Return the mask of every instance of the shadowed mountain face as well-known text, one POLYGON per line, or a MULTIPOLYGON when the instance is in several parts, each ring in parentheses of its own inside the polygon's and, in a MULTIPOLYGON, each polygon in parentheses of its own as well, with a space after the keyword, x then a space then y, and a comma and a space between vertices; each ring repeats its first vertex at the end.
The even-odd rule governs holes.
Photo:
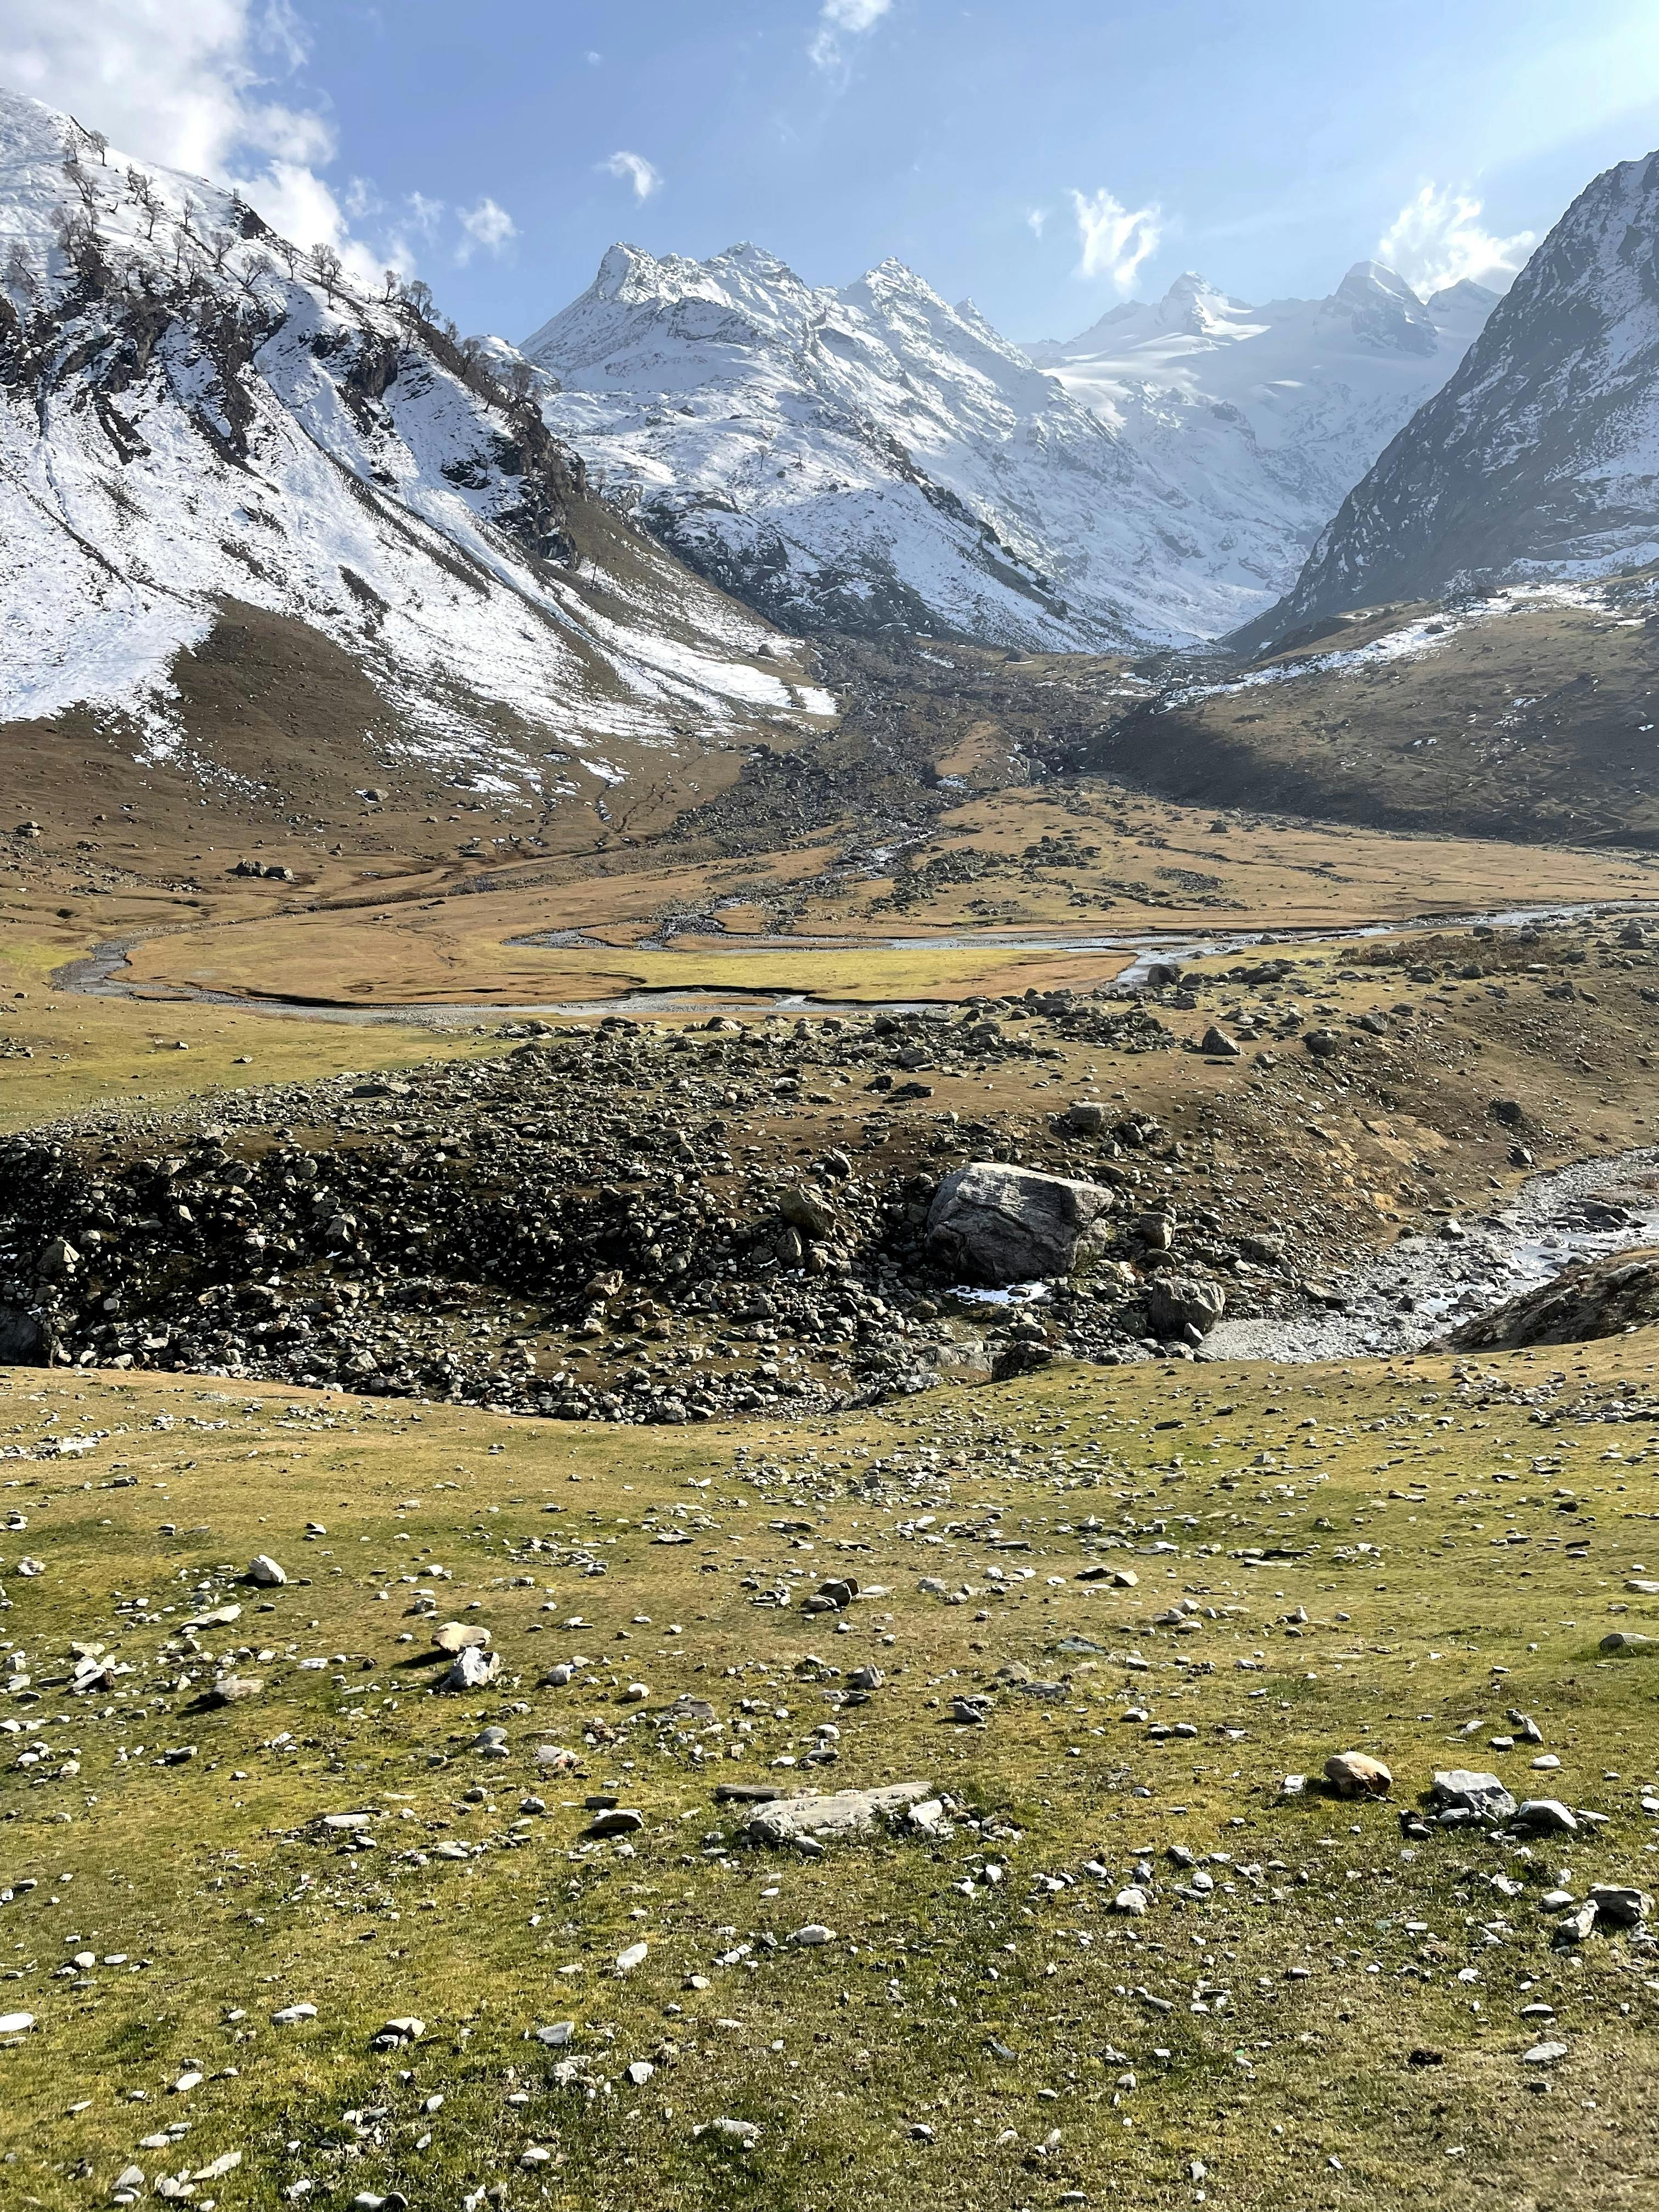
POLYGON ((1586 188, 1537 250, 1443 390, 1422 407, 1344 501, 1291 594, 1237 639, 1256 646, 1352 610, 1401 599, 1421 600, 1504 577, 1588 577, 1650 562, 1659 556, 1659 154, 1609 169, 1586 188))

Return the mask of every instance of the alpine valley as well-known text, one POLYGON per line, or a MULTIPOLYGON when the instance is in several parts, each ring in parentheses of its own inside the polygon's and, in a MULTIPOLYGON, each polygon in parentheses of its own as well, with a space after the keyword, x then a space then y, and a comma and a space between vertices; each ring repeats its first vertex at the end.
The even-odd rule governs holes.
MULTIPOLYGON (((0 2212, 1650 2212, 1659 2173, 1656 1472, 1659 1471, 1659 156, 1597 178, 1500 298, 1358 263, 1328 297, 1248 306, 1191 275, 1065 341, 1017 345, 896 260, 828 289, 751 245, 698 261, 612 246, 592 287, 523 340, 462 337, 422 281, 368 281, 229 189, 117 153, 88 123, 1 93, 0 163, 0 2212)), ((246 10, 101 4, 59 11, 78 37, 134 15, 157 51, 246 10)), ((506 9, 471 21, 454 101, 493 100, 506 9)), ((340 9, 355 33, 445 11, 340 9)), ((652 9, 605 9, 619 58, 652 9)))

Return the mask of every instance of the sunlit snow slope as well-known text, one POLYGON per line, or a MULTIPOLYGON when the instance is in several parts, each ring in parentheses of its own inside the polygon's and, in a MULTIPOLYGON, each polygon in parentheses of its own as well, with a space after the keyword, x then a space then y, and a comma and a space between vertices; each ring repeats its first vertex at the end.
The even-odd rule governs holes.
POLYGON ((237 601, 310 626, 368 673, 405 751, 520 780, 550 747, 614 780, 618 749, 674 747, 688 728, 734 731, 798 720, 830 702, 793 689, 777 667, 787 650, 766 625, 683 568, 586 491, 580 465, 491 368, 405 301, 368 301, 343 284, 329 258, 295 251, 236 198, 200 180, 131 163, 39 103, 0 91, 0 726, 41 722, 78 708, 163 755, 178 737, 173 669, 237 601))
POLYGON ((909 270, 890 260, 842 291, 809 288, 775 257, 746 244, 703 263, 613 246, 590 289, 526 340, 522 349, 562 386, 543 397, 549 426, 582 454, 611 495, 635 499, 651 526, 697 565, 786 625, 939 631, 1052 649, 1190 641, 1231 629, 1282 592, 1343 494, 1413 409, 1449 374, 1490 301, 1469 286, 1425 307, 1389 272, 1361 268, 1333 301, 1247 310, 1187 278, 1157 307, 1126 307, 1072 344, 1021 351, 965 303, 953 309, 909 270))

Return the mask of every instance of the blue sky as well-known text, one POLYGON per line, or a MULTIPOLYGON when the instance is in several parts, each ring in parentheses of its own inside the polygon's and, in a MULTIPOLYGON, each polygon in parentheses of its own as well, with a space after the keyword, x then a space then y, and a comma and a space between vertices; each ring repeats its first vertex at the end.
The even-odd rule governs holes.
POLYGON ((1659 144, 1659 9, 1643 0, 1393 0, 1386 12, 1318 0, 0 0, 0 81, 72 110, 131 153, 234 179, 303 244, 328 237, 369 264, 418 269, 461 326, 520 337, 584 288, 612 240, 702 256, 747 237, 773 247, 811 282, 842 283, 890 253, 907 260, 951 300, 968 295, 1011 337, 1068 336, 1127 293, 1151 296, 1188 266, 1244 298, 1325 292, 1380 245, 1420 284, 1467 274, 1499 283, 1593 173, 1659 144))

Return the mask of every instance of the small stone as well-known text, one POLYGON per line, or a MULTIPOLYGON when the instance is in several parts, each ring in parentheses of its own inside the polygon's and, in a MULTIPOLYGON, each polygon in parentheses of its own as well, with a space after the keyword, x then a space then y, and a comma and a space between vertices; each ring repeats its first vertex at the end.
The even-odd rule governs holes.
POLYGON ((549 2048, 560 2049, 568 2046, 574 2039, 575 2029, 574 2021, 566 2021, 538 2027, 532 2031, 533 2037, 549 2048))
POLYGON ((410 2045, 422 2039, 426 2032, 425 2021, 416 2016, 400 2016, 387 2021, 372 2039, 372 2047, 381 2051, 410 2045))
POLYGON ((652 2063, 645 2060, 636 2060, 629 2063, 624 2069, 626 2078, 631 2085, 636 2087, 643 2087, 651 2081, 656 2069, 652 2063))
POLYGON ((599 1811, 583 1832, 591 1837, 602 1838, 633 1833, 643 1829, 646 1824, 643 1813, 635 1808, 611 1807, 599 1811))
POLYGON ((269 1554, 254 1555, 249 1564, 246 1578, 257 1586, 264 1588, 284 1586, 288 1580, 286 1571, 269 1554))
POLYGON ((36 2024, 34 2014, 25 2011, 15 2011, 0 2014, 0 2035, 21 2034, 32 2030, 36 2024))
POLYGON ((272 2024, 281 2026, 296 2025, 318 2017, 318 2009, 314 2004, 302 2002, 279 2009, 271 2014, 272 2024))
POLYGON ((1242 1047, 1217 1024, 1212 1024, 1206 1030, 1200 1042, 1199 1051, 1207 1058, 1236 1059, 1241 1056, 1242 1047))
POLYGON ((1132 1884, 1116 1893, 1113 1900, 1113 1909, 1119 1912, 1133 1916, 1144 1915, 1148 1909, 1149 1901, 1146 1891, 1132 1884))
POLYGON ((836 1930, 822 1923, 809 1923, 791 1934, 787 1940, 791 1945, 805 1948, 821 1947, 837 1941, 836 1930))
POLYGON ((1599 1649, 1603 1654, 1610 1656, 1642 1656, 1659 1650, 1659 1644, 1652 1638, 1634 1632, 1615 1631, 1601 1639, 1599 1649))
POLYGON ((625 1948, 618 1955, 615 1962, 615 1971, 619 1975, 628 1974, 642 1964, 647 1954, 647 1946, 643 1941, 625 1948))
POLYGON ((1568 2055, 1568 2047, 1561 2042, 1540 2042, 1522 2053, 1522 2063, 1532 2065, 1553 2065, 1568 2055))

